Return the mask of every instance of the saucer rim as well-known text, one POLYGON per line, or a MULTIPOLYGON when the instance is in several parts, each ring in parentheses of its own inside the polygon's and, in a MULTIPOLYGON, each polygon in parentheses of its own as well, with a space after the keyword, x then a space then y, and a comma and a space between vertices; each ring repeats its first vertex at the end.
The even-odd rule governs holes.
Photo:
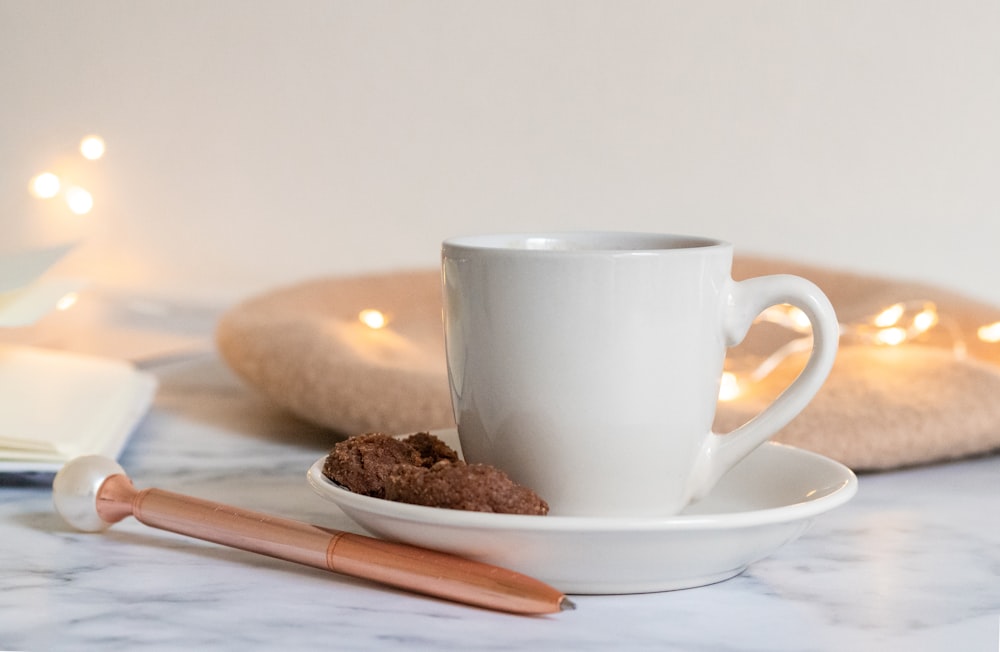
MULTIPOLYGON (((548 515, 544 516, 490 513, 448 509, 396 502, 355 493, 334 483, 323 475, 322 471, 326 456, 321 457, 307 470, 307 480, 316 493, 340 507, 388 518, 430 525, 487 530, 538 532, 599 532, 686 531, 718 530, 762 526, 809 519, 845 504, 858 492, 858 477, 846 466, 821 454, 777 442, 767 442, 761 446, 777 452, 824 465, 838 477, 839 481, 826 484, 817 498, 764 509, 706 514, 685 514, 651 517, 603 517, 548 515)), ((438 432, 455 432, 451 429, 438 432)))

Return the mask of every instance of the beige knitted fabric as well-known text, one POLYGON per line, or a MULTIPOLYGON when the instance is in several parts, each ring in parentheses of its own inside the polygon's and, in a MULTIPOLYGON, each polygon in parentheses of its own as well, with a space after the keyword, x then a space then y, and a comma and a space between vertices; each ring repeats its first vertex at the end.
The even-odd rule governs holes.
MULTIPOLYGON (((946 460, 1000 450, 1000 344, 983 343, 976 336, 977 327, 1000 320, 1000 310, 932 286, 866 276, 776 260, 738 257, 734 265, 734 279, 773 273, 793 273, 812 279, 829 295, 846 330, 832 374, 813 402, 775 439, 830 456, 857 470, 881 470, 946 460), (921 338, 893 348, 859 342, 861 328, 884 308, 898 302, 934 302, 941 322, 921 338)), ((317 279, 266 293, 228 310, 217 327, 217 344, 222 357, 247 383, 298 416, 346 435, 375 430, 398 433, 453 426, 444 354, 438 270, 423 270, 350 278, 317 279), (358 321, 358 312, 368 308, 380 309, 390 319, 389 327, 374 331, 358 321)), ((776 395, 802 367, 804 354, 787 356, 768 376, 745 387, 736 401, 720 403, 716 427, 722 433, 751 417, 776 395)), ((754 327, 744 343, 731 351, 727 363, 743 377, 780 346, 802 335, 767 323, 754 327)))

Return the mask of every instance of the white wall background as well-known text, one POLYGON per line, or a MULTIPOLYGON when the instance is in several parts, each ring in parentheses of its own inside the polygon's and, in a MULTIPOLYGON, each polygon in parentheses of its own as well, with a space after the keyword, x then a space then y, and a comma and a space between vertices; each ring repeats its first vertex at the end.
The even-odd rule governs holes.
POLYGON ((82 236, 87 240, 64 265, 102 283, 152 292, 236 297, 307 277, 436 265, 440 239, 460 233, 514 229, 605 228, 685 232, 721 236, 747 251, 931 281, 1000 302, 1000 18, 1000 2, 983 0, 701 1, 676 2, 596 1, 268 1, 0 0, 0 250, 82 236), (29 178, 53 168, 91 188, 96 208, 83 219, 26 193, 29 178), (103 135, 109 151, 100 162, 85 162, 74 149, 88 132, 103 135))

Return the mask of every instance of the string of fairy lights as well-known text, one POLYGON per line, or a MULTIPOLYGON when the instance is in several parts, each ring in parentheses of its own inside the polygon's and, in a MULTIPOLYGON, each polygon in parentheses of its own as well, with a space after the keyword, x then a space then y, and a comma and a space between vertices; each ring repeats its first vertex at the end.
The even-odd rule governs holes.
MULTIPOLYGON (((942 318, 936 305, 931 301, 913 300, 894 303, 865 319, 841 325, 841 340, 853 344, 887 347, 897 347, 916 340, 933 329, 945 326, 950 330, 953 352, 958 360, 966 356, 966 344, 960 331, 954 325, 942 318)), ((747 393, 750 386, 764 380, 784 361, 794 354, 808 351, 812 347, 811 325, 805 314, 797 307, 785 304, 768 308, 758 317, 757 322, 766 322, 777 325, 799 335, 781 346, 748 372, 725 371, 721 379, 719 399, 725 402, 737 400, 747 393)), ((366 308, 358 313, 358 320, 372 330, 387 328, 391 322, 386 313, 374 308, 366 308)), ((977 336, 983 342, 1000 343, 1000 321, 978 327, 977 336)))
MULTIPOLYGON (((866 319, 841 325, 841 340, 853 344, 894 347, 916 340, 933 329, 943 327, 949 329, 955 357, 962 360, 966 354, 966 345, 962 334, 952 321, 942 319, 935 303, 924 300, 909 300, 892 304, 866 319)), ((749 386, 762 381, 790 356, 811 349, 811 328, 808 318, 800 309, 790 305, 768 307, 756 321, 774 324, 799 335, 781 346, 748 372, 741 373, 725 370, 721 379, 719 397, 721 401, 733 401, 744 395, 749 386)), ((69 211, 77 215, 89 214, 95 206, 91 192, 69 178, 63 178, 51 171, 43 171, 30 179, 29 192, 40 200, 62 199, 69 211)), ((105 155, 106 145, 100 136, 88 135, 79 142, 79 153, 89 161, 97 161, 105 155)), ((390 315, 376 308, 367 308, 359 312, 358 320, 372 331, 387 328, 390 323, 390 315)), ((983 342, 1000 344, 1000 321, 978 327, 976 335, 983 342)), ((76 302, 76 294, 69 294, 56 303, 59 310, 66 310, 76 302)))
MULTIPOLYGON (((963 335, 955 323, 942 317, 935 303, 924 300, 911 300, 891 304, 875 314, 858 321, 840 325, 841 340, 850 344, 886 347, 895 347, 914 342, 935 328, 948 328, 954 357, 959 360, 966 358, 967 346, 963 335)), ((808 318, 800 309, 789 305, 778 305, 770 308, 760 315, 758 321, 776 324, 800 335, 782 346, 758 364, 756 368, 745 375, 726 370, 722 378, 719 397, 721 401, 735 401, 745 394, 749 386, 762 381, 791 355, 809 350, 812 344, 811 327, 808 318)), ((979 340, 988 343, 1000 343, 1000 321, 979 326, 976 335, 979 340)))
MULTIPOLYGON (((94 206, 94 200, 90 191, 75 182, 70 178, 63 178, 59 175, 51 171, 44 171, 34 176, 29 182, 29 192, 36 198, 46 200, 61 197, 70 211, 77 215, 84 215, 91 212, 94 206)), ((86 160, 95 161, 100 159, 104 156, 106 148, 104 140, 100 136, 90 135, 83 138, 79 145, 79 152, 86 160)))

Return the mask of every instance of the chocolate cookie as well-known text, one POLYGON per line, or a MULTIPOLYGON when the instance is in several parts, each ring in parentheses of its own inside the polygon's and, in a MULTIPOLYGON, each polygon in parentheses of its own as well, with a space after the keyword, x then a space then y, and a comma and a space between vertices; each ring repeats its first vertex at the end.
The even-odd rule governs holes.
POLYGON ((435 436, 421 431, 401 440, 382 433, 370 433, 353 437, 337 444, 326 457, 323 472, 326 477, 354 492, 374 497, 427 506, 498 513, 543 515, 548 513, 548 504, 531 490, 516 484, 501 470, 485 464, 467 464, 459 459, 456 452, 435 436))

